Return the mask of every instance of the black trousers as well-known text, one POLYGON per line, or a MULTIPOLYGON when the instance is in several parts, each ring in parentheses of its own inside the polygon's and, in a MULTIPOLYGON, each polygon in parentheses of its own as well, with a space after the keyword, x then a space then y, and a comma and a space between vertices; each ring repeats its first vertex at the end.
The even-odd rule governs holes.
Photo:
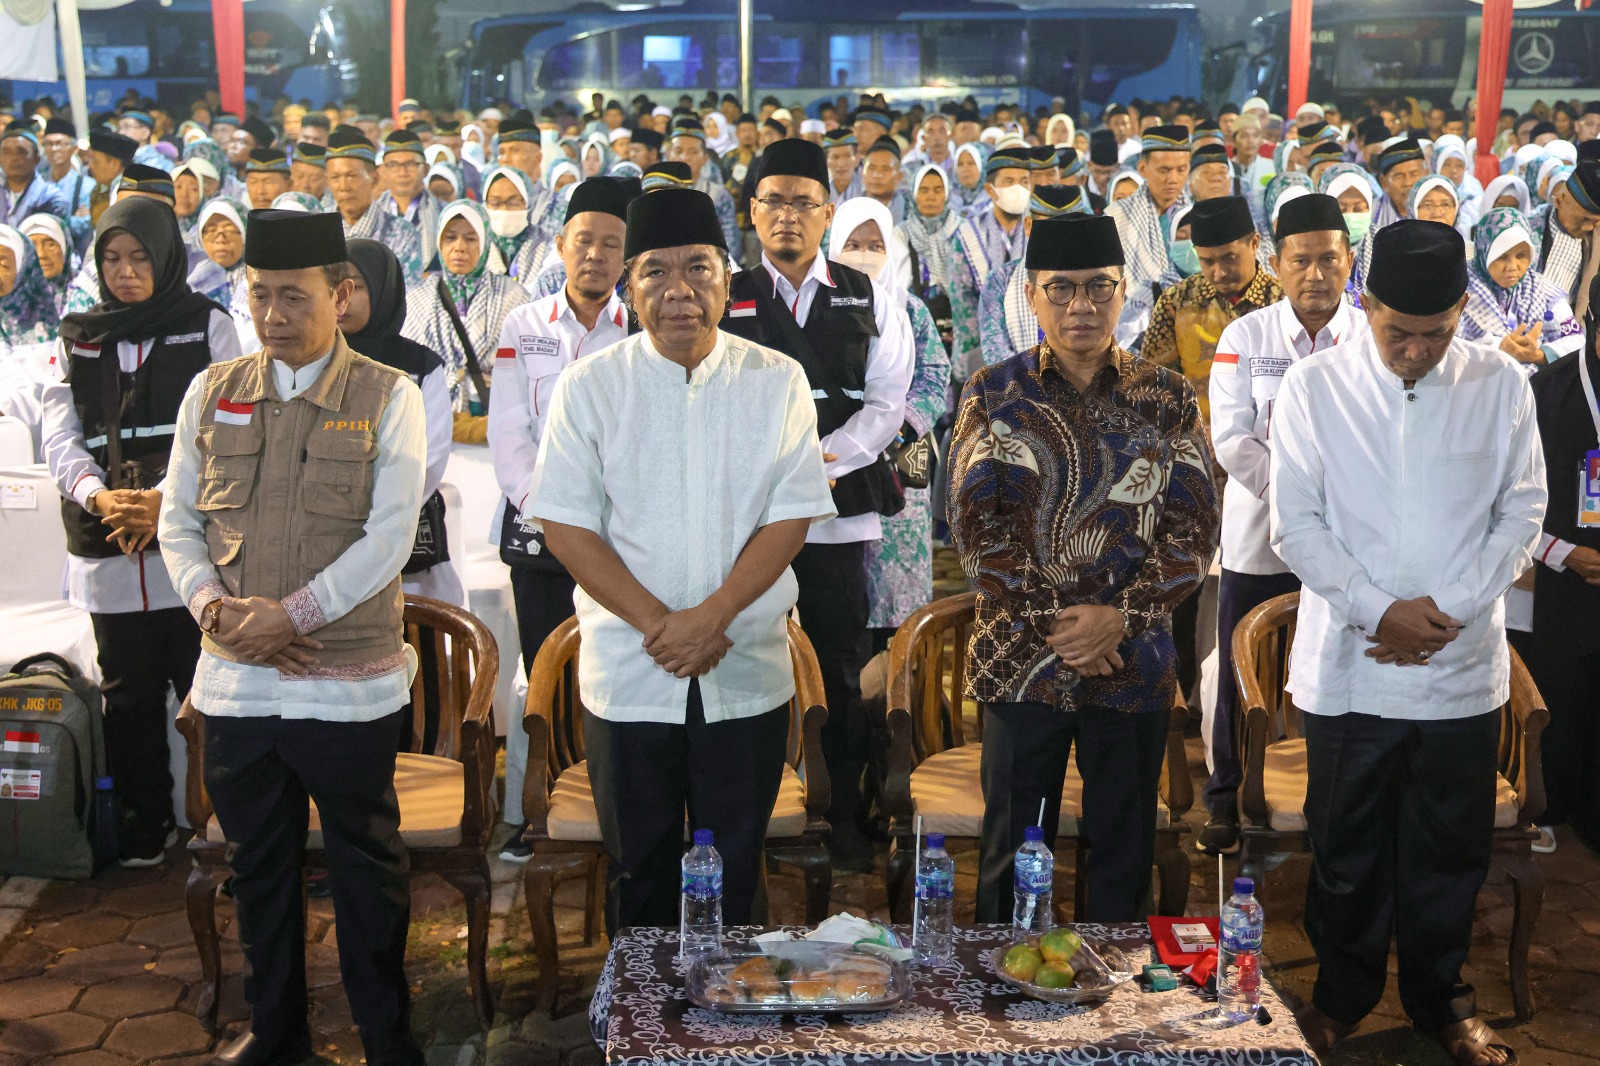
POLYGON ((1568 823, 1593 847, 1600 841, 1600 708, 1594 696, 1600 679, 1600 653, 1572 649, 1540 633, 1541 639, 1530 640, 1526 665, 1551 715, 1542 740, 1543 768, 1547 805, 1540 822, 1546 825, 1568 823))
POLYGON ((860 674, 865 662, 865 636, 869 614, 865 572, 865 541, 845 544, 805 544, 791 565, 798 581, 800 624, 813 645, 821 671, 829 715, 822 732, 822 746, 831 784, 830 823, 836 828, 857 822, 862 812, 861 780, 868 758, 869 730, 860 702, 860 674))
POLYGON ((159 847, 174 824, 171 796, 174 784, 169 768, 167 687, 171 685, 180 701, 188 697, 200 651, 200 630, 187 609, 179 607, 145 612, 91 614, 104 695, 104 729, 108 770, 125 813, 120 842, 125 855, 147 856, 159 847))
POLYGON ((1223 569, 1219 580, 1217 606, 1218 689, 1211 733, 1213 770, 1204 789, 1203 801, 1212 817, 1238 817, 1237 794, 1243 775, 1239 746, 1242 735, 1242 712, 1233 664, 1233 636, 1238 624, 1249 611, 1276 596, 1299 591, 1302 582, 1293 574, 1257 575, 1240 573, 1223 569))
POLYGON ((1171 629, 1177 657, 1176 668, 1179 690, 1188 702, 1195 691, 1198 674, 1197 641, 1200 593, 1198 588, 1171 611, 1171 629))
POLYGON ((1494 712, 1454 720, 1408 721, 1363 714, 1304 715, 1308 770, 1305 810, 1314 853, 1305 914, 1306 931, 1320 964, 1312 1002, 1328 1016, 1342 1022, 1357 1023, 1379 1003, 1385 986, 1390 941, 1396 941, 1400 997, 1405 1011, 1421 1029, 1431 1031, 1476 1014, 1474 990, 1460 976, 1470 945, 1476 897, 1487 873, 1491 852, 1499 714, 1494 712))
POLYGON ((1163 711, 1129 713, 1091 705, 1068 713, 1043 703, 983 703, 983 741, 980 771, 984 806, 976 916, 979 923, 1009 923, 1014 903, 1014 856, 1027 827, 1037 823, 1041 798, 1045 801, 1044 831, 1053 847, 1059 824, 1061 798, 1069 754, 1074 756, 1083 785, 1082 833, 1092 845, 1088 860, 1089 914, 1077 916, 1079 921, 1118 922, 1138 920, 1150 882, 1159 780, 1168 715, 1163 711))
POLYGON ((585 712, 584 726, 589 775, 609 864, 606 909, 608 935, 628 926, 675 926, 679 920, 682 858, 685 852, 685 814, 692 829, 711 829, 724 866, 723 916, 725 925, 763 924, 766 919, 763 860, 764 839, 781 782, 789 729, 788 705, 752 717, 707 724, 698 680, 691 681, 684 724, 609 721, 585 712))
POLYGON ((409 989, 404 966, 410 907, 408 857, 399 835, 399 812, 393 784, 399 712, 365 723, 206 716, 205 781, 223 831, 234 847, 232 884, 243 946, 251 966, 245 994, 252 1005, 252 1031, 266 1046, 292 1052, 309 1048, 305 970, 305 928, 301 874, 311 799, 319 810, 336 918, 341 974, 353 1017, 361 1030, 367 1063, 418 1066, 424 1059, 409 1026, 409 989))
POLYGON ((519 566, 509 567, 521 650, 525 673, 530 673, 537 652, 549 635, 563 622, 575 614, 573 597, 576 587, 574 579, 565 571, 550 571, 519 566))

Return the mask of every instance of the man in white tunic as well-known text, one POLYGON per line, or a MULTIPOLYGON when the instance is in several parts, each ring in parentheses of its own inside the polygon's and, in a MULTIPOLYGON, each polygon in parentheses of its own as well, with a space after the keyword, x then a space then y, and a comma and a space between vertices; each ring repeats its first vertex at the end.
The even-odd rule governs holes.
POLYGON ((548 544, 579 584, 575 602, 583 647, 578 670, 589 771, 609 866, 607 928, 677 923, 686 812, 694 829, 710 829, 724 861, 724 920, 732 925, 762 920, 762 845, 782 776, 794 683, 786 639, 787 616, 797 601, 797 583, 789 568, 813 522, 834 516, 806 373, 793 359, 718 329, 729 300, 729 258, 714 204, 698 189, 662 189, 632 201, 624 249, 629 302, 644 331, 563 370, 553 392, 524 514, 539 520, 548 544))

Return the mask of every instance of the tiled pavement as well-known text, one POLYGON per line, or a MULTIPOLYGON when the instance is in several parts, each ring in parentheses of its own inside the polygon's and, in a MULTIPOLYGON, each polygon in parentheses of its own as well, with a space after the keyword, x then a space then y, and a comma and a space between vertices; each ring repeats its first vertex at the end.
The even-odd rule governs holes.
MULTIPOLYGON (((193 1016, 200 967, 182 907, 187 858, 175 847, 165 868, 110 872, 91 882, 43 884, 17 877, 0 884, 0 1066, 43 1063, 107 1066, 146 1061, 204 1063, 214 1042, 193 1016)), ((496 878, 489 975, 499 1003, 494 1029, 480 1033, 471 1008, 464 969, 464 911, 454 890, 429 875, 415 879, 409 967, 413 982, 416 1030, 424 1035, 430 1066, 467 1066, 478 1063, 542 1066, 598 1066, 600 1054, 588 1037, 584 1010, 605 949, 580 947, 582 885, 569 881, 557 895, 557 923, 566 943, 555 1017, 532 1013, 534 968, 518 869, 490 859, 496 878)), ((1565 833, 1558 853, 1541 859, 1548 886, 1530 963, 1540 1012, 1530 1024, 1515 1025, 1504 967, 1511 912, 1509 887, 1491 882, 1481 893, 1468 976, 1478 989, 1480 1008, 1527 1066, 1566 1066, 1600 1061, 1600 860, 1565 833)), ((1316 967, 1300 921, 1308 861, 1299 856, 1271 869, 1260 892, 1269 917, 1266 950, 1269 978, 1290 998, 1307 995, 1316 967)), ((331 904, 312 901, 307 956, 313 990, 312 1024, 325 1061, 354 1064, 364 1061, 339 983, 331 904)), ((1392 982, 1383 1002, 1354 1037, 1326 1059, 1329 1066, 1448 1066, 1442 1051, 1408 1029, 1392 982)), ((222 1019, 235 1034, 246 1016, 239 976, 242 958, 231 934, 231 904, 224 900, 217 913, 225 931, 222 1019)), ((877 874, 836 877, 834 908, 885 917, 881 859, 877 874)), ((774 916, 792 921, 803 909, 799 878, 783 873, 771 881, 774 916)), ((1195 862, 1190 910, 1215 909, 1215 865, 1195 862)), ((974 855, 958 855, 957 920, 971 920, 974 855)), ((1199 741, 1189 741, 1191 769, 1202 775, 1199 741)), ((941 584, 958 580, 941 558, 941 584)), ((1071 884, 1062 884, 1057 898, 1071 899, 1071 884)))

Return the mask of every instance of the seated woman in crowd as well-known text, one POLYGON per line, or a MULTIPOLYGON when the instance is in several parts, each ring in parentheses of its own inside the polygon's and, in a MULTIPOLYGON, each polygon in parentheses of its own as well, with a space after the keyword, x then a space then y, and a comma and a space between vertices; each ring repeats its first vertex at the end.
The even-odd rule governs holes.
POLYGON ((1354 163, 1340 163, 1332 166, 1323 172, 1316 191, 1336 198, 1343 215, 1352 245, 1360 242, 1366 235, 1370 228, 1374 196, 1371 179, 1365 169, 1354 163))
POLYGON ((426 175, 425 184, 428 192, 442 203, 448 203, 465 197, 465 181, 462 169, 459 164, 449 161, 441 160, 431 165, 426 175))
POLYGON ((444 300, 448 299, 464 326, 474 354, 485 377, 492 373, 495 350, 507 313, 531 299, 520 283, 506 275, 493 241, 488 212, 483 206, 469 200, 457 200, 440 211, 437 236, 441 274, 412 288, 407 296, 407 312, 402 334, 444 357, 454 411, 467 412, 479 399, 468 378, 468 358, 444 300))
POLYGON ((1496 208, 1484 216, 1476 226, 1468 279, 1468 300, 1461 319, 1459 334, 1463 339, 1497 344, 1500 349, 1530 367, 1541 366, 1582 347, 1585 335, 1566 297, 1532 267, 1537 242, 1527 217, 1516 208, 1496 208))
POLYGON ((12 347, 48 340, 55 335, 60 313, 52 295, 31 240, 14 227, 0 224, 0 344, 12 347))
POLYGON ((962 220, 960 213, 954 210, 950 194, 950 179, 938 164, 926 164, 917 171, 914 184, 913 211, 909 212, 897 232, 909 248, 908 268, 910 292, 925 305, 935 324, 942 342, 948 351, 951 345, 953 328, 950 296, 951 241, 962 220))
MULTIPOLYGON (((828 236, 827 258, 862 271, 882 285, 894 299, 903 301, 913 329, 915 362, 900 440, 907 442, 927 436, 947 411, 951 357, 926 306, 903 288, 896 258, 905 253, 895 238, 890 212, 884 204, 869 197, 855 197, 840 204, 828 236)), ((932 601, 932 514, 929 489, 905 488, 905 509, 882 520, 882 536, 866 553, 869 628, 875 651, 885 648, 894 631, 912 612, 932 601)))
POLYGON ((547 170, 545 180, 546 185, 552 190, 552 195, 558 197, 562 194, 563 190, 581 180, 583 176, 576 162, 565 159, 557 159, 547 170))
POLYGON ((1495 208, 1513 207, 1531 217, 1532 207, 1531 195, 1526 182, 1518 176, 1511 174, 1505 174, 1492 180, 1486 188, 1481 200, 1483 215, 1495 208))
POLYGON ((531 222, 532 191, 529 179, 521 170, 509 167, 493 167, 483 177, 484 201, 493 241, 508 275, 526 284, 537 274, 552 244, 531 222))
POLYGON ((297 210, 313 213, 321 212, 323 208, 318 198, 308 193, 297 191, 290 191, 281 194, 272 201, 271 208, 279 210, 297 210))
MULTIPOLYGON (((1257 221, 1257 229, 1260 240, 1261 254, 1268 255, 1275 253, 1274 231, 1281 206, 1287 200, 1315 191, 1315 187, 1308 174, 1302 171, 1280 171, 1267 183, 1263 196, 1263 214, 1257 221)), ((1325 173, 1330 172, 1335 168, 1331 167, 1325 173)))
POLYGON ((54 314, 58 319, 63 310, 69 285, 78 268, 77 257, 67 224, 58 216, 46 213, 38 213, 26 217, 19 228, 21 233, 32 242, 49 293, 54 314))
POLYGON ((1412 188, 1408 198, 1409 213, 1412 218, 1455 226, 1460 206, 1460 194, 1455 185, 1450 179, 1439 175, 1434 175, 1419 180, 1412 188))
POLYGON ((220 187, 220 177, 204 158, 196 156, 179 164, 172 172, 175 201, 175 211, 183 237, 193 248, 198 242, 199 211, 217 195, 220 187))
POLYGON ((248 224, 248 210, 241 202, 222 197, 211 200, 200 212, 197 225, 199 246, 208 260, 191 271, 189 280, 191 287, 230 311, 234 311, 237 293, 238 308, 248 320, 248 307, 242 294, 246 269, 243 260, 245 235, 248 224))
POLYGON ((1123 169, 1114 174, 1110 182, 1108 200, 1108 204, 1134 195, 1145 183, 1144 179, 1136 171, 1129 169, 1123 169))
POLYGON ((596 132, 585 139, 581 153, 581 173, 584 178, 604 175, 615 158, 611 150, 608 136, 596 132))
POLYGON ((963 217, 979 209, 986 200, 984 169, 988 154, 987 146, 977 142, 969 142, 960 146, 955 153, 954 175, 955 179, 949 193, 952 209, 963 217))

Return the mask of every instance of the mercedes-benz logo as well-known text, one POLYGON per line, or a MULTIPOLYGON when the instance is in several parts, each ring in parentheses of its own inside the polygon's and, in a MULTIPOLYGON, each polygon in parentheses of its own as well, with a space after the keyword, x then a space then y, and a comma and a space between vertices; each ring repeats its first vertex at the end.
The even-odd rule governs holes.
POLYGON ((1513 58, 1519 70, 1528 75, 1537 75, 1543 73, 1553 64, 1555 49, 1553 38, 1542 32, 1527 32, 1518 38, 1513 51, 1513 58))

